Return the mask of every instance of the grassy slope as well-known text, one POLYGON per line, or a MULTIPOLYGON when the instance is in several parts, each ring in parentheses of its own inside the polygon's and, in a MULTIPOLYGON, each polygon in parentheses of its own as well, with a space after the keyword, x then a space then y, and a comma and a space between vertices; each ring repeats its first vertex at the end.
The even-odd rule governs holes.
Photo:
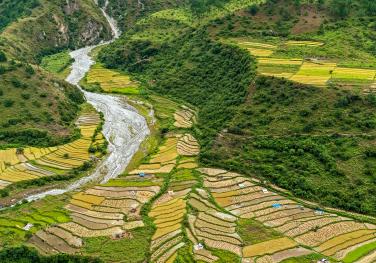
POLYGON ((91 256, 98 257, 107 262, 121 262, 128 263, 139 262, 143 262, 147 257, 149 249, 150 236, 151 236, 154 230, 150 227, 148 226, 129 231, 133 238, 130 239, 112 240, 107 237, 93 238, 88 238, 85 240, 84 253, 91 256))
POLYGON ((0 127, 0 143, 3 144, 11 143, 15 144, 46 145, 60 143, 71 135, 74 127, 71 126, 72 121, 75 119, 79 109, 78 105, 83 101, 81 93, 75 88, 64 82, 54 79, 54 77, 36 68, 34 73, 27 71, 33 68, 27 64, 17 64, 13 65, 11 61, 0 64, 6 68, 6 73, 1 76, 0 83, 1 118, 0 127))
POLYGON ((160 0, 144 0, 141 5, 136 1, 111 0, 113 1, 109 1, 108 10, 109 14, 117 20, 119 27, 125 30, 132 28, 135 24, 137 20, 148 15, 158 11, 170 8, 175 8, 183 5, 184 6, 187 4, 188 0, 174 0, 170 1, 160 0))
POLYGON ((73 60, 70 56, 68 51, 65 51, 51 55, 43 57, 41 63, 41 67, 50 72, 55 74, 63 79, 64 79, 69 75, 70 71, 70 67, 73 61, 73 60))
POLYGON ((39 1, 37 0, 5 0, 0 2, 0 31, 4 28, 9 24, 14 21, 18 18, 22 16, 30 15, 33 9, 39 5, 39 1))

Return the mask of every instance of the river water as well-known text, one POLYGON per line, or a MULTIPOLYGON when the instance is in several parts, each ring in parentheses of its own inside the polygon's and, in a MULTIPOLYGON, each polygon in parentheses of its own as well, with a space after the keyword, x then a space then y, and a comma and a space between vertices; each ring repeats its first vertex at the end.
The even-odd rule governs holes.
MULTIPOLYGON (((90 182, 99 182, 104 183, 113 178, 115 178, 123 172, 133 156, 139 148, 141 143, 150 133, 146 119, 142 116, 131 106, 126 101, 125 97, 112 95, 94 93, 83 91, 87 102, 93 105, 96 109, 104 114, 105 122, 103 128, 103 134, 109 143, 108 154, 97 166, 95 170, 88 176, 82 178, 74 182, 63 189, 54 189, 26 197, 25 199, 29 201, 37 200, 49 195, 58 195, 78 189, 90 182)), ((98 45, 85 47, 71 52, 70 55, 74 60, 71 72, 66 81, 79 87, 78 83, 85 75, 89 70, 91 66, 95 63, 90 56, 90 52, 97 46, 110 43, 110 42, 102 43, 98 45)), ((118 38, 120 34, 115 21, 105 11, 108 1, 106 1, 106 4, 102 11, 111 27, 114 39, 118 38)))

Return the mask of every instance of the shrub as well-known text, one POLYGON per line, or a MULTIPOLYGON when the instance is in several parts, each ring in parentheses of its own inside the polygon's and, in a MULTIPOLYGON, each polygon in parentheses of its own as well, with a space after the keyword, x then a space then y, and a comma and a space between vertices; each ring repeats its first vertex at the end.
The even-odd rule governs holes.
POLYGON ((14 105, 14 101, 10 99, 6 99, 5 101, 4 99, 3 105, 8 108, 13 106, 14 105))
POLYGON ((248 14, 249 13, 253 16, 257 14, 259 10, 259 7, 255 4, 254 4, 250 6, 248 10, 248 14))
POLYGON ((34 69, 31 65, 27 64, 25 67, 25 72, 30 75, 34 75, 35 74, 35 70, 34 69))
POLYGON ((26 100, 30 99, 31 95, 30 97, 30 94, 26 93, 22 93, 21 96, 21 97, 26 100))
POLYGON ((338 18, 342 18, 342 19, 348 16, 350 12, 351 2, 350 0, 332 0, 329 5, 330 13, 334 16, 338 18))
POLYGON ((16 78, 13 77, 11 80, 12 85, 16 88, 21 88, 23 85, 21 81, 16 78))
POLYGON ((2 75, 7 71, 6 67, 5 67, 1 65, 0 66, 0 75, 2 75))
POLYGON ((0 62, 4 62, 8 60, 7 59, 6 54, 2 51, 0 51, 0 62))

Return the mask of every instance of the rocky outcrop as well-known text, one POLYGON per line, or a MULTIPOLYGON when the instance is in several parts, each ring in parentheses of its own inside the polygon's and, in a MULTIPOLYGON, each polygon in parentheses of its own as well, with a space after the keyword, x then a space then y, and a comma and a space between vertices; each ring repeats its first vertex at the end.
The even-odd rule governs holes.
POLYGON ((79 10, 80 8, 79 3, 75 0, 66 0, 66 4, 63 9, 64 9, 64 13, 68 15, 70 15, 74 13, 74 12, 79 10))
POLYGON ((112 35, 111 29, 106 19, 94 1, 90 0, 63 0, 61 1, 43 1, 41 6, 35 9, 32 16, 19 20, 4 30, 0 36, 3 37, 4 45, 9 47, 9 53, 15 57, 22 57, 29 60, 34 59, 46 54, 65 48, 74 49, 88 45, 96 44, 103 40, 107 40, 111 39, 112 35))
POLYGON ((101 31, 102 33, 104 29, 102 25, 92 20, 89 20, 84 27, 83 27, 81 32, 80 33, 80 45, 90 45, 96 43, 97 43, 101 36, 101 31))

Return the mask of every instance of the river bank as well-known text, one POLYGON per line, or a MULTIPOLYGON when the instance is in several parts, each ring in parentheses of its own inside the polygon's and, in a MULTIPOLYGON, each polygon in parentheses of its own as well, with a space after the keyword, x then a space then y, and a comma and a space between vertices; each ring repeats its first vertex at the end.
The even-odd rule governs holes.
POLYGON ((83 91, 79 86, 80 80, 85 77, 91 66, 95 63, 90 53, 95 48, 110 43, 120 36, 120 31, 116 25, 116 21, 109 16, 105 11, 108 1, 105 4, 101 9, 104 16, 107 20, 113 32, 113 39, 107 42, 103 42, 97 45, 89 46, 70 52, 70 56, 74 61, 71 67, 71 71, 66 80, 69 84, 75 85, 82 90, 87 101, 98 111, 103 113, 105 122, 104 123, 102 132, 108 143, 108 154, 96 165, 95 169, 90 171, 87 175, 66 183, 57 183, 37 189, 26 189, 17 195, 18 198, 13 197, 7 204, 12 205, 23 200, 32 201, 38 200, 50 195, 60 195, 77 189, 91 183, 104 183, 113 178, 115 178, 123 172, 146 137, 150 135, 150 131, 145 117, 138 113, 137 109, 130 104, 126 98, 119 95, 100 94, 83 91))

